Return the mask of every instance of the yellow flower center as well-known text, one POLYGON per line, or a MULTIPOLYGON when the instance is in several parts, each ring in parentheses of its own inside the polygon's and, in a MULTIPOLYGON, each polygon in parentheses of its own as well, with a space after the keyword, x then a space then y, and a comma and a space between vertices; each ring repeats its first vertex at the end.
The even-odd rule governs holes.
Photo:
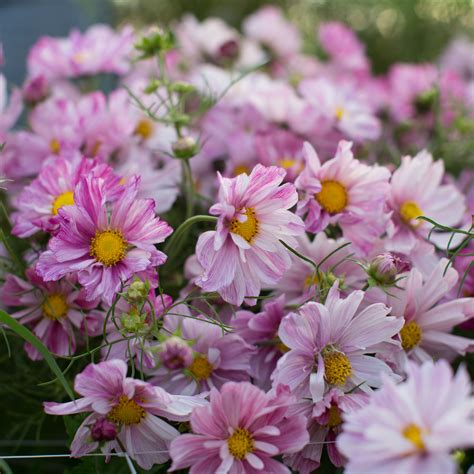
POLYGON ((312 273, 307 276, 305 280, 304 285, 305 288, 309 288, 313 286, 315 286, 320 282, 316 273, 312 273))
POLYGON ((61 147, 59 140, 55 138, 53 138, 50 142, 49 144, 50 150, 53 154, 57 154, 56 155, 60 153, 61 147))
POLYGON ((140 120, 135 129, 134 133, 139 136, 146 140, 152 135, 154 127, 152 122, 150 120, 146 119, 141 119, 143 120, 140 120))
POLYGON ((188 368, 194 378, 199 381, 206 380, 211 376, 213 370, 213 366, 204 355, 200 355, 196 357, 188 368))
POLYGON ((93 157, 95 157, 98 153, 102 145, 102 142, 98 140, 98 141, 95 142, 91 149, 90 154, 93 157))
POLYGON ((352 372, 352 368, 348 357, 343 353, 329 348, 323 350, 322 354, 323 356, 325 367, 325 378, 328 383, 334 385, 342 385, 346 382, 347 378, 351 376, 352 372))
POLYGON ((343 185, 336 181, 330 180, 322 181, 322 188, 320 192, 315 195, 315 198, 322 207, 330 214, 336 214, 342 212, 348 204, 348 198, 346 189, 343 185))
MULTIPOLYGON (((407 201, 401 206, 400 210, 400 214, 402 219, 405 223, 410 224, 412 220, 413 220, 423 215, 423 212, 415 201, 407 201)), ((420 225, 422 222, 418 222, 414 225, 420 225)))
POLYGON ((416 424, 408 424, 404 429, 402 433, 404 437, 408 440, 419 450, 424 450, 425 447, 422 436, 423 432, 416 424))
POLYGON ((49 319, 53 320, 57 320, 66 316, 68 311, 68 307, 65 296, 61 294, 53 294, 46 296, 41 308, 44 316, 49 319))
POLYGON ((285 353, 289 351, 290 350, 277 336, 275 344, 274 345, 280 352, 285 353))
POLYGON ((253 438, 250 432, 246 429, 241 428, 237 428, 228 439, 227 441, 229 452, 236 458, 240 460, 244 459, 246 455, 254 450, 254 445, 253 438))
POLYGON ((237 176, 241 174, 250 174, 250 172, 249 168, 245 165, 238 165, 234 168, 233 175, 236 176, 237 176))
POLYGON ((335 115, 337 119, 337 120, 341 121, 345 113, 344 109, 342 107, 338 106, 335 111, 335 115))
POLYGON ((105 231, 97 231, 90 244, 90 255, 107 267, 115 265, 121 261, 125 256, 127 244, 120 231, 112 230, 107 230, 105 231))
POLYGON ((405 324, 400 332, 401 344, 404 350, 408 351, 414 348, 420 343, 422 335, 422 331, 420 326, 414 320, 410 322, 405 324))
POLYGON ((246 208, 245 214, 247 219, 243 222, 240 222, 237 218, 231 219, 229 230, 234 233, 239 235, 244 238, 247 242, 251 243, 252 239, 257 235, 258 231, 258 220, 256 219, 254 210, 251 208, 246 208))
POLYGON ((294 159, 288 158, 283 158, 278 161, 278 165, 285 169, 288 169, 295 165, 296 161, 294 159))
POLYGON ((127 425, 138 424, 145 416, 145 412, 144 408, 139 405, 133 400, 129 399, 126 395, 121 395, 119 399, 119 403, 110 410, 107 415, 107 419, 117 424, 123 424, 127 425))
POLYGON ((52 207, 52 212, 53 216, 58 214, 58 210, 64 206, 74 205, 75 204, 74 197, 74 193, 71 191, 67 191, 57 196, 53 202, 52 207))
POLYGON ((331 405, 331 406, 328 411, 329 411, 329 416, 327 424, 328 427, 333 428, 340 425, 343 422, 341 416, 339 408, 335 405, 331 405))

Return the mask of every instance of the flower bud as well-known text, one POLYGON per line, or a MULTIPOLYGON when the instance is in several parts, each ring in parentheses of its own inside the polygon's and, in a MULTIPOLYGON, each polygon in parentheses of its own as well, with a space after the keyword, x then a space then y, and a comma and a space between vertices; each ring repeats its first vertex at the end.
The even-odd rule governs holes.
POLYGON ((407 261, 391 253, 385 253, 379 255, 374 258, 368 267, 367 272, 370 277, 377 283, 383 285, 393 285, 398 274, 409 270, 410 266, 407 261))
POLYGON ((161 345, 158 355, 161 362, 165 367, 171 370, 181 369, 189 366, 193 361, 193 352, 190 346, 182 339, 176 336, 172 336, 161 345))
POLYGON ((135 307, 131 307, 129 312, 121 314, 121 322, 123 329, 127 332, 132 333, 136 333, 142 330, 145 326, 145 315, 141 315, 135 307))
POLYGON ((42 75, 33 78, 28 80, 23 84, 22 93, 24 101, 28 103, 33 105, 45 99, 49 92, 49 87, 47 79, 42 75))
POLYGON ((148 282, 144 282, 138 279, 137 279, 131 283, 127 290, 127 297, 131 300, 141 300, 146 298, 148 294, 150 288, 148 282))
POLYGON ((91 436, 94 441, 110 441, 114 440, 117 436, 117 430, 115 424, 111 422, 105 418, 99 418, 94 424, 91 428, 91 436))
POLYGON ((198 145, 193 137, 189 136, 185 136, 180 138, 172 144, 172 149, 175 157, 182 159, 188 159, 193 157, 197 153, 198 149, 198 145))

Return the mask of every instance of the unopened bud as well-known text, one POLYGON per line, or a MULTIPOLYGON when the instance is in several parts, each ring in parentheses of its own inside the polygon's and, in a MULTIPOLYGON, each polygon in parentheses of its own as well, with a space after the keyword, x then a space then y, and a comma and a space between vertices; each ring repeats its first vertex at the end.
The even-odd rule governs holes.
POLYGON ((367 270, 368 275, 376 282, 383 285, 393 285, 398 274, 409 270, 410 266, 407 261, 391 253, 384 253, 375 257, 370 264, 367 270))
POLYGON ((121 317, 121 323, 124 330, 131 333, 136 333, 143 329, 145 325, 145 315, 141 315, 137 309, 132 307, 128 313, 123 313, 121 317))
POLYGON ((132 300, 139 300, 144 299, 147 297, 149 290, 149 282, 144 282, 138 279, 137 279, 131 283, 127 290, 127 297, 132 300))
POLYGON ((191 347, 182 339, 176 336, 172 336, 161 345, 158 355, 161 362, 165 367, 171 370, 182 369, 188 367, 193 361, 193 353, 191 347))
POLYGON ((175 157, 182 159, 187 159, 191 158, 195 156, 198 150, 198 145, 195 139, 191 136, 186 136, 180 138, 172 144, 172 149, 175 157))
POLYGON ((94 424, 91 428, 91 436, 94 441, 110 441, 114 440, 117 436, 117 430, 115 424, 111 422, 105 418, 99 418, 94 424))

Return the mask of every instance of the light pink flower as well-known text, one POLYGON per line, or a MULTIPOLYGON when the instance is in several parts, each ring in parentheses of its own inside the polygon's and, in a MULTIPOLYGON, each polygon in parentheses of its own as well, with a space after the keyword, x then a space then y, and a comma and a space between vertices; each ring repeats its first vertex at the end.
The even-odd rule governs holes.
POLYGON ((297 452, 308 442, 308 434, 305 428, 307 422, 303 416, 288 416, 291 406, 295 401, 285 386, 279 386, 273 391, 266 394, 258 388, 248 383, 235 383, 229 382, 223 386, 220 392, 214 389, 211 393, 210 405, 194 409, 190 420, 193 434, 184 434, 172 442, 170 452, 173 461, 171 471, 190 467, 190 474, 196 474, 204 472, 214 472, 234 474, 240 473, 263 472, 278 474, 289 474, 289 469, 272 458, 279 455, 297 452))
POLYGON ((345 239, 329 239, 324 232, 318 232, 312 242, 306 234, 298 237, 298 252, 313 261, 316 265, 320 265, 320 276, 316 274, 314 267, 297 256, 292 254, 292 264, 275 287, 277 294, 284 294, 288 304, 301 304, 315 297, 318 291, 327 290, 337 278, 341 290, 345 293, 362 288, 366 277, 362 269, 349 258, 353 253, 352 245, 348 245, 342 248, 343 244, 349 244, 345 239))
POLYGON ((342 433, 337 440, 337 447, 349 459, 345 472, 349 474, 374 474, 379 472, 413 474, 421 473, 440 474, 456 474, 458 467, 452 455, 453 449, 474 447, 474 429, 473 418, 474 400, 471 394, 471 386, 467 372, 463 367, 453 376, 452 369, 446 361, 442 360, 434 364, 428 361, 421 366, 411 363, 408 368, 408 380, 398 385, 386 377, 381 389, 372 394, 368 405, 359 410, 346 414, 342 433))
MULTIPOLYGON (((431 357, 452 359, 455 355, 474 350, 474 344, 472 340, 451 334, 453 327, 466 321, 474 315, 474 298, 468 298, 452 299, 448 301, 443 300, 455 286, 458 281, 458 272, 452 268, 445 269, 448 263, 448 259, 442 259, 431 273, 424 279, 419 269, 413 268, 407 276, 398 283, 401 289, 394 288, 389 292, 394 296, 389 296, 388 304, 392 306, 391 315, 405 318, 405 323, 400 332, 401 344, 408 357, 419 362, 431 359, 431 357)), ((402 357, 402 361, 406 361, 406 357, 402 357)))
POLYGON ((5 133, 10 129, 11 129, 17 120, 23 108, 21 93, 19 90, 15 89, 11 95, 9 102, 7 95, 7 83, 5 77, 0 73, 0 143, 4 143, 5 133))
POLYGON ((291 313, 284 318, 279 329, 279 338, 290 350, 278 361, 276 370, 272 373, 272 379, 276 384, 285 382, 293 391, 304 396, 311 396, 315 403, 323 398, 325 391, 335 386, 347 391, 359 385, 361 389, 370 393, 372 387, 379 387, 381 373, 395 376, 387 365, 377 358, 369 355, 377 352, 377 345, 390 340, 403 327, 403 320, 387 316, 390 311, 383 303, 372 304, 358 313, 358 308, 364 297, 364 291, 354 291, 345 299, 340 298, 336 282, 329 292, 325 304, 310 302, 302 306, 298 313, 291 313))
POLYGON ((112 168, 105 164, 99 164, 96 160, 85 159, 77 152, 57 157, 53 156, 45 161, 40 172, 35 180, 23 189, 19 196, 14 200, 14 204, 18 211, 11 214, 14 225, 12 233, 22 238, 30 236, 41 230, 54 233, 58 230, 60 217, 58 213, 62 206, 74 205, 74 191, 81 177, 89 175, 103 179, 105 183, 105 191, 110 201, 118 197, 123 188, 119 183, 120 177, 114 174, 112 168))
POLYGON ((285 18, 281 10, 277 7, 268 5, 261 8, 244 20, 243 27, 244 33, 250 38, 260 43, 271 51, 275 56, 285 58, 293 55, 299 52, 301 44, 301 39, 298 29, 285 18))
MULTIPOLYGON (((442 160, 434 161, 430 153, 424 150, 414 157, 406 156, 402 158, 401 166, 393 173, 390 185, 390 192, 388 200, 389 207, 393 211, 391 225, 387 228, 388 238, 385 244, 386 249, 408 254, 412 251, 418 241, 426 239, 433 225, 416 219, 420 216, 425 216, 440 224, 448 226, 455 226, 461 222, 466 208, 464 198, 454 184, 441 184, 444 173, 444 164, 442 160)), ((450 236, 442 233, 434 233, 431 237, 434 242, 445 247, 450 236)))
MULTIPOLYGON (((96 336, 102 331, 103 319, 103 312, 95 310, 98 301, 87 301, 83 290, 76 289, 74 281, 66 279, 55 282, 45 282, 37 273, 34 267, 30 267, 26 272, 26 281, 11 274, 6 275, 6 279, 1 289, 1 300, 7 306, 24 308, 11 313, 11 316, 19 320, 21 324, 31 327, 33 332, 46 346, 53 353, 60 356, 69 356, 75 352, 77 344, 76 332, 87 337, 96 336)), ((42 355, 31 345, 27 343, 25 349, 31 359, 36 360, 42 359, 42 355)))
POLYGON ((384 210, 385 202, 389 189, 389 181, 390 173, 386 168, 375 165, 371 166, 366 165, 354 158, 351 150, 352 144, 342 140, 338 146, 337 152, 334 158, 321 164, 317 154, 309 143, 305 143, 304 150, 306 165, 303 171, 295 182, 296 187, 303 192, 303 197, 298 203, 298 214, 305 217, 306 230, 315 233, 326 228, 330 224, 340 226, 346 240, 351 242, 357 250, 365 254, 371 251, 375 241, 384 231, 386 218, 384 210))
POLYGON ((119 32, 114 31, 110 26, 98 24, 91 27, 83 33, 73 30, 66 38, 41 37, 29 52, 27 61, 29 76, 43 75, 49 79, 54 79, 106 73, 124 74, 130 69, 130 55, 132 51, 134 38, 131 26, 126 26, 119 32))
POLYGON ((275 284, 291 264, 289 253, 281 243, 279 239, 294 247, 296 243, 294 236, 304 233, 304 226, 300 218, 288 211, 298 201, 294 185, 287 183, 280 186, 286 172, 281 168, 256 165, 250 175, 242 174, 232 179, 220 177, 219 202, 211 207, 210 213, 218 217, 217 231, 207 231, 200 236, 196 248, 196 254, 205 272, 196 283, 205 291, 218 291, 224 300, 236 305, 241 305, 244 299, 250 304, 255 304, 255 297, 259 295, 262 287, 275 284))
POLYGON ((46 281, 56 280, 69 273, 77 274, 79 283, 85 287, 87 298, 92 299, 100 297, 110 305, 117 291, 138 272, 153 271, 153 268, 164 263, 167 257, 155 248, 155 244, 163 242, 171 233, 172 229, 154 214, 154 200, 136 199, 140 178, 136 178, 126 185, 123 195, 112 206, 110 215, 107 208, 104 181, 94 177, 83 177, 74 191, 74 206, 67 206, 59 210, 60 222, 60 231, 50 240, 48 250, 41 255, 38 264, 38 271, 46 281))
POLYGON ((163 364, 152 373, 153 377, 150 381, 163 387, 171 393, 190 395, 201 393, 214 388, 220 388, 226 381, 249 381, 250 365, 250 359, 254 352, 254 348, 245 342, 241 337, 236 334, 223 333, 222 328, 212 320, 207 320, 202 316, 193 318, 174 307, 165 318, 163 335, 177 334, 190 345, 193 351, 193 361, 190 365, 186 365, 185 360, 175 368, 163 364))
MULTIPOLYGON (((169 458, 168 451, 171 440, 179 436, 179 431, 161 418, 174 421, 187 421, 193 408, 204 405, 205 401, 196 397, 174 396, 169 394, 161 388, 153 386, 146 382, 127 377, 127 364, 119 359, 89 365, 75 379, 75 391, 84 397, 67 403, 44 402, 44 409, 47 414, 56 415, 65 415, 91 412, 78 429, 71 445, 72 456, 80 457, 99 448, 99 441, 106 441, 102 446, 102 451, 108 453, 112 451, 122 452, 118 439, 129 454, 143 469, 150 469, 152 465, 165 463, 169 458), (116 438, 108 441, 103 432, 104 419, 115 426, 116 438), (98 424, 101 424, 102 437, 97 436, 98 424)), ((109 424, 107 432, 113 437, 114 433, 109 424)))

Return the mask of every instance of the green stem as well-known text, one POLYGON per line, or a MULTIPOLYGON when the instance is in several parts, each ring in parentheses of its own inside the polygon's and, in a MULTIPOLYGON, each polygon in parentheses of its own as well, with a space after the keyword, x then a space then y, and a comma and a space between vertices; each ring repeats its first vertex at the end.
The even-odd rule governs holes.
POLYGON ((192 173, 190 165, 189 159, 184 159, 182 163, 183 163, 184 187, 185 194, 186 198, 186 218, 189 219, 193 215, 194 205, 194 185, 192 177, 192 173))

